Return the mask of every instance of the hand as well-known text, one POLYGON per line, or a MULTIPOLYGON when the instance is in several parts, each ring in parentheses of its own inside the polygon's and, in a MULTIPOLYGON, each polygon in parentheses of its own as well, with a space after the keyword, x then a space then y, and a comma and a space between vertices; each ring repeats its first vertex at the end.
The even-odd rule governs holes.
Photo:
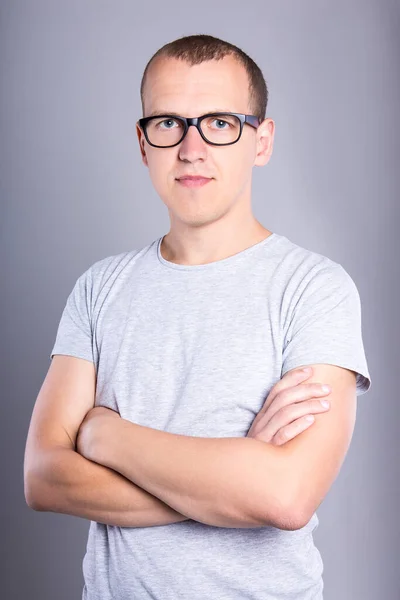
POLYGON ((76 451, 83 456, 88 459, 96 462, 95 456, 96 442, 99 438, 100 428, 106 426, 110 419, 115 418, 122 418, 118 412, 103 406, 96 406, 89 410, 82 422, 78 431, 76 442, 76 451))
POLYGON ((320 383, 302 383, 313 374, 310 366, 310 372, 306 373, 300 368, 285 374, 271 389, 262 408, 255 418, 246 436, 277 445, 281 445, 293 438, 312 425, 314 420, 308 421, 305 416, 328 411, 330 407, 324 407, 318 398, 328 395, 331 391, 323 392, 320 383))

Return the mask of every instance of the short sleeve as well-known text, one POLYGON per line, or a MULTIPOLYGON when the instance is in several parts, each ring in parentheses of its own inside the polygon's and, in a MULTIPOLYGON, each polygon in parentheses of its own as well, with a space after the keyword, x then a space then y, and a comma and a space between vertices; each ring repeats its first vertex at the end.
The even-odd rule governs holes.
POLYGON ((371 388, 371 380, 365 354, 362 336, 361 303, 357 288, 352 278, 340 264, 332 262, 326 266, 316 269, 302 288, 294 303, 289 325, 285 334, 282 355, 282 377, 288 370, 309 364, 326 363, 346 368, 356 372, 356 396, 362 395, 371 388))
POLYGON ((77 279, 73 288, 67 299, 66 304, 62 313, 59 323, 55 341, 50 356, 52 359, 54 354, 60 354, 73 356, 94 362, 92 334, 91 319, 91 303, 92 287, 91 270, 90 268, 77 279))

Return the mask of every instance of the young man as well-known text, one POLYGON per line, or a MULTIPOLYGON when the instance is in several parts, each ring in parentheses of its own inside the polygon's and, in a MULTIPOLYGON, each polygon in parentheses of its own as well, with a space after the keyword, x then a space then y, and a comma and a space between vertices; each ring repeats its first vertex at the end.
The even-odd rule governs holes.
POLYGON ((355 423, 356 396, 365 393, 371 385, 361 334, 361 303, 355 283, 341 265, 261 226, 251 212, 252 169, 267 164, 273 148, 274 121, 265 117, 268 95, 262 72, 240 48, 208 35, 184 37, 164 46, 148 62, 141 87, 143 118, 138 121, 137 132, 142 159, 154 186, 170 215, 170 231, 145 247, 100 259, 79 277, 66 303, 52 351, 53 360, 37 401, 28 438, 25 468, 26 496, 32 508, 79 515, 91 519, 85 562, 83 600, 168 599, 322 599, 322 561, 311 534, 319 522, 315 512, 337 475, 348 448, 355 423), (282 445, 272 444, 265 431, 283 414, 283 382, 292 376, 292 386, 302 366, 312 365, 310 384, 329 383, 331 408, 309 428, 282 445), (263 407, 267 395, 276 413, 267 417, 263 407))

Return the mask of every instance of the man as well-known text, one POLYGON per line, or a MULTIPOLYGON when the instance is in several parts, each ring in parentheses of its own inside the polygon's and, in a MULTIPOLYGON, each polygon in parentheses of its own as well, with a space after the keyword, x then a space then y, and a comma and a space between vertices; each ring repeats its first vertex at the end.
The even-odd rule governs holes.
POLYGON ((143 114, 136 127, 142 159, 157 192, 169 211, 170 232, 144 247, 98 260, 78 278, 64 309, 51 355, 52 363, 35 407, 26 450, 25 475, 27 501, 33 508, 78 515, 91 519, 85 562, 83 600, 168 599, 321 599, 323 590, 322 561, 311 534, 319 522, 315 512, 338 473, 350 443, 355 421, 356 397, 369 390, 371 383, 362 341, 360 300, 354 281, 340 264, 291 242, 288 238, 265 228, 254 218, 251 208, 252 168, 267 164, 273 150, 274 121, 265 117, 268 94, 262 73, 252 59, 235 46, 212 36, 194 35, 171 42, 157 52, 146 67, 141 87, 143 114), (272 444, 266 429, 278 424, 291 397, 291 410, 300 410, 301 379, 295 380, 304 364, 312 366, 313 397, 321 381, 330 385, 330 410, 318 416, 312 426, 283 444, 272 444), (283 382, 291 377, 293 386, 283 407, 283 382))

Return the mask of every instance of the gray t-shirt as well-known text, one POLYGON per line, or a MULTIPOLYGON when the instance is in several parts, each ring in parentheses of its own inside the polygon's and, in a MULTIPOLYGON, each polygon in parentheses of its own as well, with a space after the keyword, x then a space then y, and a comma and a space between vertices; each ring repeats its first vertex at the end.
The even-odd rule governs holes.
MULTIPOLYGON (((95 362, 97 378, 95 403, 118 411, 121 417, 141 425, 182 435, 208 437, 245 437, 273 385, 290 369, 313 363, 331 363, 357 372, 357 396, 367 392, 371 383, 362 341, 360 297, 354 281, 341 265, 324 256, 297 245, 281 234, 273 233, 264 240, 228 258, 201 265, 179 265, 166 260, 160 254, 161 237, 141 249, 119 253, 97 261, 78 278, 66 302, 51 354, 67 354, 95 362)), ((305 527, 292 531, 268 526, 260 528, 215 527, 192 520, 151 527, 117 527, 91 521, 83 567, 84 579, 83 600, 174 600, 178 598, 232 600, 322 600, 324 564, 311 536, 319 521, 316 512, 305 527)))

